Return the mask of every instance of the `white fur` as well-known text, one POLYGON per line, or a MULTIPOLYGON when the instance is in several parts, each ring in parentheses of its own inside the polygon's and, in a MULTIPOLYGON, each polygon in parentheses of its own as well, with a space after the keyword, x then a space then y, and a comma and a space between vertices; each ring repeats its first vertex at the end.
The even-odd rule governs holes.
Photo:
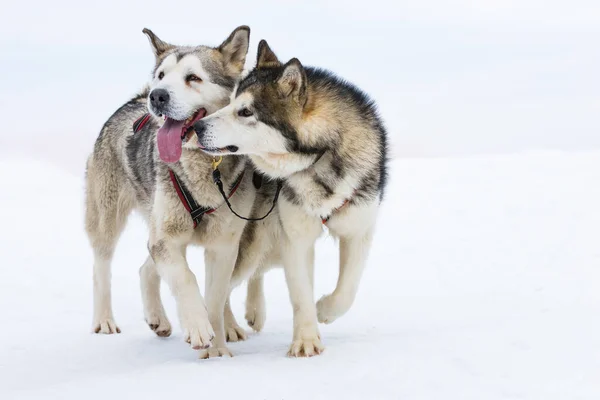
POLYGON ((264 291, 264 279, 262 275, 251 278, 248 283, 245 318, 248 324, 253 330, 257 332, 261 331, 264 326, 266 319, 266 311, 264 291))
POLYGON ((168 201, 162 190, 157 190, 154 202, 149 245, 150 254, 155 264, 160 277, 165 280, 176 300, 179 319, 184 332, 184 337, 194 349, 203 349, 209 347, 214 336, 214 332, 209 321, 207 309, 199 290, 196 278, 187 263, 185 255, 189 238, 169 238, 168 233, 161 231, 164 227, 161 221, 167 220, 169 214, 168 201))
POLYGON ((201 108, 205 108, 209 114, 214 112, 223 105, 223 99, 228 97, 228 89, 211 82, 209 74, 205 71, 199 58, 192 54, 184 56, 178 63, 176 55, 172 55, 166 57, 156 70, 150 85, 150 90, 159 89, 164 89, 170 94, 169 108, 167 112, 169 117, 175 120, 183 121, 191 117, 201 108), (186 78, 191 73, 201 78, 203 82, 186 82, 186 78), (159 79, 160 73, 164 73, 164 77, 159 79))
POLYGON ((372 242, 376 219, 379 208, 377 202, 373 202, 369 205, 364 207, 354 207, 340 210, 338 215, 328 221, 329 230, 334 235, 340 237, 340 270, 337 284, 333 293, 322 297, 317 304, 318 321, 324 323, 330 323, 347 312, 353 303, 356 295, 372 242))
POLYGON ((211 248, 205 249, 206 286, 205 291, 208 303, 209 318, 216 334, 212 349, 204 354, 201 353, 200 358, 206 358, 216 356, 232 355, 226 345, 226 335, 224 317, 224 311, 229 294, 229 289, 232 272, 235 265, 235 261, 238 251, 239 237, 233 237, 230 243, 224 243, 222 247, 216 251, 211 248))
POLYGON ((298 211, 296 206, 284 199, 280 199, 279 206, 281 220, 285 234, 282 240, 282 256, 285 275, 294 312, 294 320, 293 341, 288 354, 294 356, 310 356, 320 353, 324 348, 321 342, 317 324, 317 314, 314 301, 313 284, 314 254, 314 244, 316 240, 322 233, 322 228, 320 220, 298 211))
POLYGON ((112 255, 106 258, 106 255, 96 254, 94 258, 93 279, 94 309, 92 328, 93 332, 107 334, 120 333, 120 329, 116 325, 112 311, 111 296, 111 273, 110 266, 112 255))
POLYGON ((302 171, 310 167, 314 162, 318 156, 317 155, 311 156, 289 153, 270 153, 259 155, 249 155, 254 164, 260 171, 269 176, 283 178, 288 177, 295 173, 302 171))
POLYGON ((247 335, 243 328, 238 325, 236 321, 228 299, 225 305, 224 319, 225 333, 227 342, 233 342, 242 341, 247 339, 247 335))
MULTIPOLYGON (((303 171, 291 175, 287 177, 287 183, 293 187, 298 195, 301 199, 303 206, 303 211, 315 217, 321 218, 329 216, 334 210, 342 206, 344 202, 352 197, 355 189, 358 185, 358 180, 353 178, 352 176, 348 176, 336 184, 335 192, 326 199, 319 195, 315 196, 309 189, 315 187, 312 183, 312 173, 303 171)), ((315 170, 322 168, 330 168, 326 159, 314 166, 315 170)))
POLYGON ((279 154, 287 153, 284 139, 278 131, 257 120, 255 116, 245 117, 238 115, 239 110, 252 107, 252 96, 246 92, 235 98, 233 103, 219 110, 203 120, 207 127, 200 144, 208 148, 221 149, 231 145, 239 147, 236 154, 257 154, 266 156, 270 153, 279 154))
POLYGON ((146 261, 140 268, 140 284, 144 309, 144 314, 146 322, 159 336, 165 337, 171 335, 171 325, 168 319, 161 300, 160 293, 160 278, 155 263, 149 255, 146 261))

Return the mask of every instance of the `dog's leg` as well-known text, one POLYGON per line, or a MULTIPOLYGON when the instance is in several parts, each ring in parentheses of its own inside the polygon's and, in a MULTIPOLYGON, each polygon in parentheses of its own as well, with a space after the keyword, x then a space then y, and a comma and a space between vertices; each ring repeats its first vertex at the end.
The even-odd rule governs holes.
POLYGON ((313 289, 310 269, 313 262, 310 257, 315 253, 311 250, 313 243, 297 241, 292 244, 288 242, 282 253, 286 280, 294 312, 294 328, 293 341, 288 353, 289 357, 312 356, 321 353, 324 349, 320 339, 317 323, 316 309, 313 297, 313 289))
POLYGON ((109 170, 100 172, 95 165, 95 160, 92 156, 88 161, 88 169, 86 177, 86 204, 85 221, 86 231, 94 253, 93 276, 93 314, 92 331, 96 333, 111 334, 121 332, 113 317, 111 293, 111 264, 116 244, 132 208, 132 203, 128 200, 127 193, 122 193, 118 177, 109 170))
POLYGON ((309 259, 308 270, 309 278, 313 292, 314 294, 314 271, 315 251, 315 247, 311 246, 309 255, 309 259))
POLYGON ((258 271, 248 282, 246 305, 246 309, 245 318, 248 324, 254 331, 259 332, 263 329, 266 319, 266 309, 264 291, 264 281, 263 274, 258 271))
POLYGON ((196 278, 187 263, 185 256, 186 245, 187 241, 180 241, 164 238, 157 238, 152 235, 150 243, 150 253, 154 261, 160 277, 165 280, 176 300, 179 318, 184 332, 184 340, 189 343, 195 349, 205 349, 210 346, 214 333, 209 321, 205 304, 199 290, 196 278))
POLYGON ((277 251, 273 244, 278 242, 280 233, 277 227, 277 223, 272 221, 274 217, 270 220, 248 224, 241 239, 239 253, 232 277, 231 284, 233 288, 240 284, 243 280, 248 280, 245 318, 249 326, 256 332, 261 331, 266 320, 266 309, 263 291, 263 275, 273 263, 271 259, 277 251))
MULTIPOLYGON (((231 309, 230 302, 230 295, 226 300, 224 312, 224 325, 226 340, 228 342, 232 342, 243 341, 247 339, 247 334, 238 324, 231 309)), ((205 267, 205 293, 209 293, 210 288, 213 281, 213 275, 214 269, 212 268, 205 267)), ((234 286, 230 286, 230 294, 234 286)))
POLYGON ((230 297, 228 297, 225 305, 224 320, 226 339, 228 342, 232 342, 243 341, 247 339, 247 335, 243 328, 239 326, 235 318, 230 305, 230 297))
MULTIPOLYGON (((222 246, 208 247, 205 250, 205 267, 207 271, 207 277, 206 294, 209 318, 215 334, 213 347, 200 353, 200 358, 219 357, 227 355, 228 356, 233 356, 226 345, 226 340, 224 320, 225 305, 230 291, 230 287, 232 272, 234 268, 237 255, 237 245, 222 246)), ((239 240, 232 240, 233 243, 239 243, 239 240)))
POLYGON ((323 297, 317 302, 318 320, 322 323, 331 323, 344 314, 349 310, 354 301, 372 242, 373 238, 373 230, 370 229, 365 232, 358 235, 351 235, 340 238, 340 270, 337 285, 333 293, 323 297))
POLYGON ((140 282, 145 319, 150 328, 160 337, 167 337, 171 335, 171 325, 167 317, 161 300, 160 291, 160 284, 161 280, 153 260, 149 255, 145 262, 140 268, 139 272, 140 276, 140 282))
POLYGON ((94 313, 93 318, 92 329, 94 333, 111 334, 121 332, 114 319, 112 308, 111 287, 111 264, 114 248, 100 246, 94 249, 93 282, 94 313))

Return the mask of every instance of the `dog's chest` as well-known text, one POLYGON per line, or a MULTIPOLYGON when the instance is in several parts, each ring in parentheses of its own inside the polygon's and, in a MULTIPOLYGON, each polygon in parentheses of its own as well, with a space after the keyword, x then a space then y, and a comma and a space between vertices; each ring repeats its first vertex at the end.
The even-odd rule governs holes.
POLYGON ((192 244, 204 247, 231 245, 233 249, 235 244, 239 240, 244 224, 245 223, 232 216, 228 209, 220 207, 212 214, 204 216, 202 220, 195 229, 191 240, 192 244))

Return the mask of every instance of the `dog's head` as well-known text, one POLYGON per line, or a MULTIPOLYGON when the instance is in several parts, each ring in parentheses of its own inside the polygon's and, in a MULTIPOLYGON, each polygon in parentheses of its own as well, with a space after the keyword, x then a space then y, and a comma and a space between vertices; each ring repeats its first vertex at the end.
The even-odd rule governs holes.
MULTIPOLYGON (((240 83, 230 104, 204 119, 194 124, 200 146, 205 152, 215 155, 235 153, 253 155, 265 158, 275 158, 293 153, 312 156, 320 151, 315 148, 317 138, 306 135, 302 127, 304 115, 309 112, 307 104, 307 79, 306 72, 301 63, 295 58, 284 64, 280 62, 264 40, 259 45, 256 67, 240 83)), ((309 163, 315 157, 305 157, 309 163)), ((294 168, 301 168, 297 164, 294 168)))
MULTIPOLYGON (((199 46, 193 47, 172 45, 161 40, 151 31, 147 29, 142 30, 148 37, 156 58, 156 64, 153 72, 148 99, 148 110, 155 115, 166 119, 158 133, 157 140, 160 158, 166 162, 177 162, 182 154, 182 147, 189 137, 192 124, 228 104, 232 92, 243 70, 248 49, 250 29, 246 26, 240 26, 218 47, 199 46)), ((198 148, 195 144, 189 148, 198 148)))

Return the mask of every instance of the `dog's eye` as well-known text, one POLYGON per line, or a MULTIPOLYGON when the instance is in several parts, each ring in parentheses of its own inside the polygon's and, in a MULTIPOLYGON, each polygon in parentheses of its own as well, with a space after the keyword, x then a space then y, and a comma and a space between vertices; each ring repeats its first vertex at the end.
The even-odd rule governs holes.
POLYGON ((202 82, 202 79, 196 75, 192 74, 190 74, 186 76, 186 82, 202 82))
POLYGON ((162 80, 164 76, 164 72, 161 71, 158 75, 158 79, 161 80, 162 80))
POLYGON ((237 112, 240 117, 249 117, 253 115, 253 112, 251 111, 247 108, 243 108, 237 112))

